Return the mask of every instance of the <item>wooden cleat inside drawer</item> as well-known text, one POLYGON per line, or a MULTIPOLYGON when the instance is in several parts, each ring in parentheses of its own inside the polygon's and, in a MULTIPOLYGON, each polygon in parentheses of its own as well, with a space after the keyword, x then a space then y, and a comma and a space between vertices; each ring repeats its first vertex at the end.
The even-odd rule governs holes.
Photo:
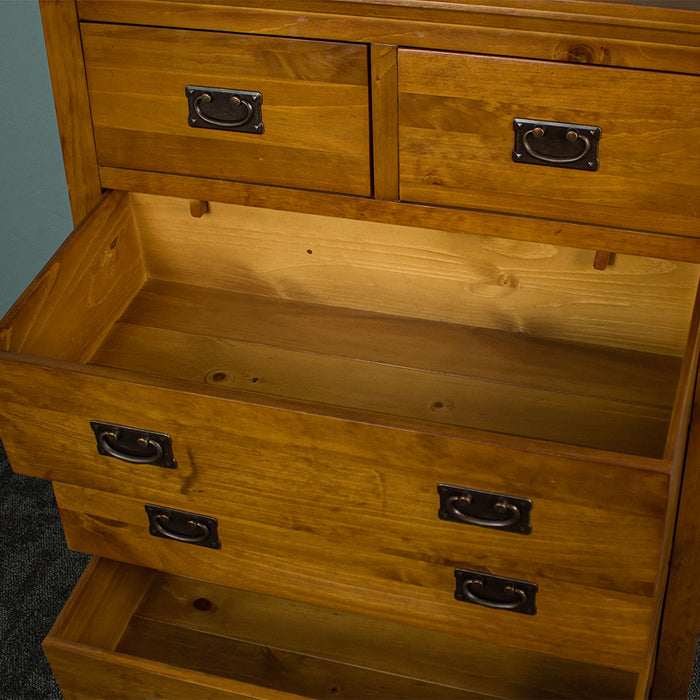
POLYGON ((475 643, 453 635, 422 631, 403 625, 216 585, 189 578, 168 575, 103 559, 93 559, 42 646, 65 697, 137 698, 154 697, 207 699, 236 698, 283 700, 298 698, 362 698, 368 700, 411 698, 451 700, 485 698, 615 698, 633 697, 634 675, 588 664, 566 664, 554 657, 511 650, 496 644, 475 643))

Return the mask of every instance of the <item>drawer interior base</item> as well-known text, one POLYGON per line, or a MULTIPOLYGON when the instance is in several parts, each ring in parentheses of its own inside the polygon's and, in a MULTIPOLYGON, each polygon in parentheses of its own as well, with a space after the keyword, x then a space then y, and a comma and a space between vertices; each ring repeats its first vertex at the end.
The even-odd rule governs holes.
POLYGON ((287 697, 334 698, 461 698, 508 697, 575 698, 633 697, 636 675, 483 643, 332 610, 161 573, 157 573, 106 560, 94 560, 44 645, 61 683, 61 648, 67 643, 100 644, 111 652, 112 664, 123 671, 135 659, 148 664, 153 674, 166 674, 165 668, 175 667, 211 678, 226 679, 264 690, 260 697, 287 697), (116 585, 123 600, 129 600, 122 610, 98 608, 116 585), (117 629, 118 634, 104 633, 97 639, 91 629, 99 625, 117 629), (123 590, 132 584, 131 597, 123 590))

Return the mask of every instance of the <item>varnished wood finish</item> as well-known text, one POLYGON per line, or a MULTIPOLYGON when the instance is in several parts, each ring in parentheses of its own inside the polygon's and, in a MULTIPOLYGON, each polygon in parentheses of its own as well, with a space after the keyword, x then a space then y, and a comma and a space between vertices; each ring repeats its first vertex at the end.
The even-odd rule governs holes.
POLYGON ((40 0, 41 16, 63 153, 63 157, 73 221, 76 226, 87 216, 98 202, 102 193, 95 149, 77 14, 74 3, 63 0, 40 0))
POLYGON ((3 319, 0 326, 0 347, 5 350, 82 362, 89 358, 145 280, 145 273, 142 255, 127 197, 123 194, 112 192, 106 196, 90 216, 66 241, 3 319))
POLYGON ((628 230, 480 211, 379 200, 232 182, 221 182, 209 179, 113 168, 101 168, 101 177, 106 186, 119 190, 185 198, 199 198, 211 201, 338 217, 362 221, 369 221, 439 230, 491 236, 555 245, 573 246, 591 250, 591 267, 596 249, 613 249, 620 253, 694 262, 700 262, 700 247, 693 237, 656 234, 638 230, 628 230))
POLYGON ((679 235, 700 235, 696 202, 700 199, 700 156, 687 151, 688 144, 700 140, 700 77, 507 59, 498 57, 401 50, 399 54, 399 133, 402 200, 522 213, 533 216, 643 229, 679 235), (600 169, 594 172, 512 162, 514 118, 596 126, 602 130, 599 148, 600 169))
POLYGON ((45 645, 66 697, 300 698, 304 696, 407 697, 431 686, 435 696, 647 698, 655 665, 654 698, 683 696, 699 619, 684 612, 699 595, 689 531, 697 530, 694 389, 698 355, 697 155, 700 12, 574 0, 439 0, 41 0, 74 219, 88 216, 103 186, 140 194, 110 194, 73 235, 2 322, 0 361, 0 432, 15 469, 54 480, 70 545, 145 566, 192 574, 247 593, 109 563, 91 566, 45 645), (511 163, 513 116, 602 125, 599 172, 585 173, 511 163), (246 135, 191 129, 186 123, 185 83, 256 90, 263 80, 265 135, 252 147, 246 135), (439 481, 533 499, 531 536, 441 521, 437 515, 439 481), (539 585, 537 616, 526 616, 455 602, 453 569, 458 566, 534 581, 539 585), (98 454, 89 421, 94 418, 170 433, 178 469, 137 466, 98 454), (149 536, 144 505, 151 502, 218 517, 222 550, 211 550, 149 536), (680 489, 681 506, 658 660, 656 647, 680 489), (213 203, 207 215, 194 219, 187 201, 213 203), (192 608, 193 596, 214 600, 209 612, 192 608), (688 426, 691 438, 681 489, 688 426), (83 62, 89 63, 90 108, 83 62))
POLYGON ((399 200, 398 132, 397 57, 397 46, 371 45, 370 52, 372 115, 373 159, 374 167, 374 196, 380 199, 399 200))
MULTIPOLYGON (((677 521, 675 525, 675 535, 660 637, 656 672, 650 696, 656 700, 668 700, 687 697, 696 654, 696 649, 700 627, 700 610, 697 603, 697 583, 700 578, 700 558, 697 535, 698 527, 698 515, 697 500, 700 493, 700 432, 698 424, 694 421, 690 432, 677 521)), ((694 409, 696 417, 699 410, 700 394, 696 386, 694 409)))
POLYGON ((215 585, 190 579, 161 574, 144 578, 138 568, 101 559, 92 561, 65 609, 91 622, 80 633, 67 635, 56 624, 45 643, 66 698, 137 698, 146 693, 176 698, 247 698, 265 700, 292 700, 301 696, 288 692, 295 687, 304 689, 304 697, 358 697, 357 688, 364 698, 503 698, 583 698, 630 697, 635 675, 592 665, 571 663, 530 652, 521 652, 492 644, 475 643, 455 635, 422 631, 411 627, 215 585), (135 598, 142 601, 138 609, 102 605, 94 610, 91 601, 105 596, 110 589, 104 582, 123 580, 135 598), (111 643, 103 644, 90 627, 99 627, 109 617, 118 618, 123 633, 114 652, 111 643), (501 677, 504 664, 514 672, 511 680, 501 677))
MULTIPOLYGON (((366 669, 378 668, 402 678, 420 678, 453 687, 452 697, 458 697, 458 688, 469 687, 481 697, 495 695, 517 698, 610 697, 630 696, 632 675, 584 664, 563 664, 554 658, 500 647, 496 644, 476 643, 459 636, 440 634, 352 614, 342 614, 340 626, 336 611, 178 577, 161 575, 147 592, 133 620, 134 626, 156 631, 160 626, 178 630, 183 639, 193 632, 220 640, 235 639, 284 651, 295 650, 306 655, 366 669), (211 603, 211 609, 202 611, 194 605, 195 601, 211 603), (510 679, 502 677, 504 664, 514 671, 510 679)), ((154 646, 135 631, 124 639, 121 649, 132 643, 138 644, 145 655, 152 654, 154 646)), ((408 697, 425 697, 430 693, 427 687, 422 691, 416 687, 408 697)), ((342 683, 337 692, 357 696, 342 683)), ((216 657, 222 652, 214 647, 211 654, 216 657)), ((366 697, 372 685, 361 696, 366 697)))
POLYGON ((643 455, 661 457, 667 439, 674 388, 678 382, 680 364, 670 357, 535 340, 520 335, 512 344, 508 334, 367 313, 337 312, 324 306, 270 302, 241 294, 203 292, 191 286, 155 285, 136 301, 90 361, 96 364, 285 397, 388 414, 643 455), (649 393, 639 397, 639 382, 648 383, 649 393))
POLYGON ((531 336, 634 349, 677 356, 684 354, 698 280, 697 266, 618 255, 615 264, 602 274, 593 268, 593 252, 540 243, 510 241, 494 237, 484 223, 467 236, 415 226, 385 226, 328 217, 300 215, 212 203, 209 214, 200 221, 193 220, 179 199, 131 196, 150 277, 230 291, 472 326, 500 329, 531 336))
MULTIPOLYGON (((56 483, 56 495, 69 546, 100 555, 184 575, 193 571, 205 572, 206 580, 266 594, 275 580, 275 595, 396 622, 407 622, 416 627, 488 641, 498 640, 512 647, 637 673, 644 670, 653 605, 653 598, 567 581, 538 577, 537 615, 505 618, 506 613, 455 601, 453 567, 467 565, 470 560, 445 552, 444 558, 426 561, 420 554, 420 542, 416 542, 416 555, 384 549, 376 545, 358 550, 357 529, 340 528, 354 536, 352 549, 348 539, 340 543, 332 533, 329 521, 324 532, 307 530, 301 522, 294 530, 278 526, 279 516, 270 518, 269 503, 283 503, 269 494, 267 524, 253 524, 244 519, 212 513, 218 520, 221 551, 187 545, 149 536, 143 499, 134 499, 56 483), (504 624, 508 630, 507 640, 503 639, 504 624)), ((377 524, 367 540, 375 540, 383 525, 377 524)), ((516 565, 508 574, 517 578, 524 565, 516 565)))
POLYGON ((626 7, 609 3, 548 2, 544 0, 478 3, 448 1, 424 3, 419 0, 378 2, 288 1, 243 0, 213 2, 196 0, 169 3, 165 14, 163 0, 78 0, 80 17, 96 21, 123 22, 257 33, 286 36, 299 36, 449 50, 467 51, 553 60, 696 73, 700 51, 700 24, 696 13, 637 6, 626 7))
POLYGON ((219 33, 106 25, 82 24, 82 37, 99 165, 175 173, 365 195, 371 194, 370 182, 368 64, 365 46, 219 33), (264 134, 244 133, 189 127, 186 85, 261 92, 264 134))

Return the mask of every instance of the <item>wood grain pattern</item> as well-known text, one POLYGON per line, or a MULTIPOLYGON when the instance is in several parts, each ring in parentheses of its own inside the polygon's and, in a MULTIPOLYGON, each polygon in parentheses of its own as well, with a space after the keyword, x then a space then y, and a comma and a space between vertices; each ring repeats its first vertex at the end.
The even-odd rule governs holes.
MULTIPOLYGON (((645 664, 654 600, 635 593, 624 593, 579 583, 548 579, 543 571, 538 578, 537 615, 531 616, 505 613, 455 601, 453 567, 468 564, 457 556, 435 562, 410 557, 410 551, 359 550, 345 542, 334 544, 327 534, 281 528, 268 515, 268 524, 251 524, 217 514, 222 550, 197 547, 149 536, 144 501, 56 483, 56 497, 70 548, 178 574, 197 572, 209 581, 262 593, 270 592, 271 581, 275 581, 275 595, 396 622, 409 622, 413 626, 492 642, 496 639, 512 647, 637 673, 645 664)), ((517 577, 518 569, 506 573, 517 577)), ((486 565, 472 561, 481 570, 486 565)))
POLYGON ((90 361, 96 364, 302 400, 420 419, 657 457, 663 455, 679 368, 674 359, 641 353, 630 353, 536 341, 529 345, 526 337, 517 338, 514 346, 500 333, 480 333, 472 329, 369 315, 333 313, 328 307, 259 303, 258 298, 224 293, 203 293, 195 288, 158 284, 142 303, 138 298, 90 361), (641 403, 633 400, 640 383, 648 389, 641 403), (555 372, 548 371, 558 360, 561 364, 555 372), (505 356, 502 362, 497 354, 499 345, 505 356))
POLYGON ((0 323, 0 347, 5 350, 82 362, 87 360, 146 279, 140 247, 126 195, 114 192, 107 195, 89 217, 65 242, 0 323))
POLYGON ((370 195, 368 58, 365 46, 217 33, 105 25, 83 24, 82 34, 99 165, 169 172, 232 180, 370 195), (238 133, 189 127, 186 85, 262 92, 263 134, 238 133))
POLYGON ((397 57, 397 47, 373 44, 370 48, 370 71, 372 111, 373 164, 374 168, 373 193, 376 198, 395 200, 399 200, 398 129, 397 57))
POLYGON ((65 700, 94 700, 98 698, 109 700, 140 699, 144 697, 166 697, 175 700, 309 700, 297 695, 254 686, 250 684, 122 654, 106 651, 98 648, 54 638, 48 638, 44 643, 44 649, 65 700))
POLYGON ((700 78, 668 74, 639 72, 488 57, 403 50, 399 52, 399 127, 402 200, 517 212, 529 215, 643 229, 681 235, 699 235, 697 203, 700 196, 700 158, 686 152, 686 143, 700 138, 700 78), (594 126, 603 129, 599 148, 600 170, 592 172, 514 163, 512 159, 514 117, 594 126), (659 96, 673 94, 672 104, 659 96))
POLYGON ((137 567, 127 567, 112 561, 93 558, 86 569, 49 633, 48 638, 55 637, 108 650, 114 650, 121 639, 131 616, 139 605, 144 593, 156 574, 154 571, 137 567))
POLYGON ((86 217, 97 204, 102 193, 95 149, 77 14, 75 3, 62 0, 40 0, 42 23, 63 155, 64 165, 73 221, 76 227, 86 217))
POLYGON ((612 697, 632 697, 633 675, 500 646, 496 643, 474 641, 458 635, 444 634, 352 614, 234 589, 185 578, 159 574, 158 582, 149 589, 134 619, 170 625, 223 637, 247 640, 281 649, 286 649, 363 668, 377 668, 395 674, 463 687, 485 694, 511 698, 612 697), (199 598, 211 602, 211 610, 199 611, 192 603, 199 598), (510 669, 510 678, 503 678, 504 664, 510 669))
MULTIPOLYGON (((376 700, 400 700, 406 698, 424 698, 432 700, 480 700, 486 696, 466 689, 442 685, 419 678, 404 677, 375 670, 372 666, 363 668, 280 648, 277 644, 271 646, 189 630, 169 624, 140 619, 134 619, 119 649, 128 653, 247 682, 256 686, 290 692, 309 698, 336 698, 376 700)), ((295 625, 303 624, 303 620, 291 620, 295 625)), ((262 617, 259 624, 265 624, 266 618, 262 617)), ((335 618, 333 624, 343 623, 335 618)))
POLYGON ((674 355, 683 355, 698 281, 698 268, 665 261, 617 256, 615 264, 602 273, 593 269, 593 253, 541 243, 518 243, 492 237, 482 228, 475 237, 414 227, 387 226, 365 222, 212 203, 206 218, 192 220, 183 201, 138 195, 132 197, 150 277, 260 295, 524 333, 532 336, 623 347, 674 355))
POLYGON ((572 246, 592 251, 591 262, 596 250, 607 249, 626 254, 700 263, 700 247, 694 237, 657 234, 633 229, 629 230, 481 211, 387 201, 327 193, 288 189, 160 173, 103 167, 101 173, 103 184, 114 189, 189 199, 196 198, 218 202, 345 218, 357 221, 369 221, 413 227, 418 222, 421 228, 490 236, 548 244, 572 246))
POLYGON ((696 386, 693 416, 688 441, 688 447, 678 508, 678 519, 676 524, 658 653, 652 687, 651 697, 657 700, 687 696, 694 665, 698 635, 700 631, 700 613, 696 605, 698 580, 700 580, 700 558, 697 536, 697 501, 700 490, 700 426, 698 422, 699 400, 700 394, 696 386))
MULTIPOLYGON (((266 526, 270 517, 269 498, 278 503, 276 519, 283 532, 309 531, 325 542, 329 537, 344 557, 351 539, 362 552, 386 551, 404 554, 407 568, 425 550, 445 562, 457 555, 476 564, 483 555, 500 568, 538 579, 544 565, 552 579, 584 580, 597 586, 653 595, 668 481, 662 464, 636 459, 626 468, 621 457, 588 451, 588 459, 564 456, 565 448, 555 445, 550 454, 525 440, 461 431, 463 438, 429 433, 430 426, 422 423, 420 432, 238 402, 242 393, 210 389, 210 395, 163 389, 86 374, 67 375, 9 361, 3 369, 3 441, 13 465, 19 472, 143 499, 167 498, 173 507, 211 509, 245 519, 249 527, 266 526), (436 518, 438 482, 530 498, 536 503, 535 535, 503 541, 501 533, 444 523, 436 518), (89 420, 97 419, 171 433, 179 466, 176 471, 136 467, 97 454, 89 420), (29 377, 42 391, 30 400, 25 395, 29 377), (618 499, 614 485, 624 485, 626 499, 618 499), (30 456, 21 448, 31 439, 35 446, 30 456)), ((265 398, 247 395, 247 401, 265 398)))
POLYGON ((698 19, 696 13, 637 6, 627 7, 604 3, 591 4, 548 2, 491 3, 487 5, 463 2, 355 2, 286 2, 270 3, 251 0, 235 3, 224 0, 215 3, 198 1, 168 3, 166 14, 161 0, 117 0, 107 3, 97 0, 78 0, 80 18, 111 22, 134 21, 145 24, 309 37, 515 56, 694 73, 698 73, 698 19))

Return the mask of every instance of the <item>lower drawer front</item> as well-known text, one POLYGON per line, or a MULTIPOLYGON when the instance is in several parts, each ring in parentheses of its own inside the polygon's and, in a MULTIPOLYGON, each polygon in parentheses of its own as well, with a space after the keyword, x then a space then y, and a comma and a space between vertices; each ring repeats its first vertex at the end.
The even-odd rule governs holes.
MULTIPOLYGON (((407 542, 403 550, 386 549, 380 525, 363 540, 351 530, 345 540, 324 525, 291 530, 273 521, 255 524, 233 514, 223 515, 196 509, 193 513, 216 516, 220 550, 151 536, 144 501, 56 483, 57 498, 69 547, 118 560, 304 602, 309 602, 432 630, 581 661, 640 672, 648 644, 654 608, 653 598, 638 593, 594 587, 583 579, 578 582, 552 579, 541 565, 539 575, 529 580, 538 586, 534 616, 472 604, 456 598, 455 568, 517 577, 518 571, 494 571, 489 558, 472 559, 463 551, 452 557, 436 543, 428 552, 407 542)), ((507 545, 516 553, 519 542, 507 545)))
POLYGON ((273 700, 292 698, 451 698, 575 698, 633 697, 636 675, 531 652, 508 649, 496 643, 475 643, 455 635, 419 630, 400 623, 380 621, 358 615, 165 574, 104 559, 93 559, 43 645, 65 698, 165 696, 175 698, 247 698, 273 700))

